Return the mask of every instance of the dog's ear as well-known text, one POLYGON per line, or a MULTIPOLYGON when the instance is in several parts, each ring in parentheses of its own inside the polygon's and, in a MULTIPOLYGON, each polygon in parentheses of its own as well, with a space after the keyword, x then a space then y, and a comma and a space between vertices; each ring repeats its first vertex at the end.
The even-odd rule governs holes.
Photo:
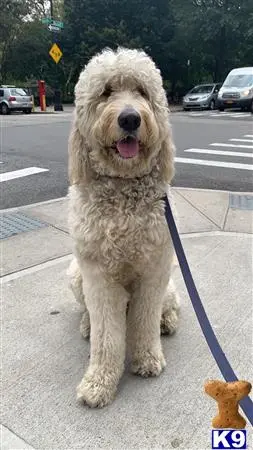
POLYGON ((68 148, 68 158, 69 156, 68 164, 68 168, 69 180, 71 185, 76 184, 87 181, 88 173, 88 164, 87 149, 84 138, 80 133, 76 125, 74 124, 70 134, 68 148))
POLYGON ((162 143, 161 148, 158 159, 158 162, 162 179, 165 183, 170 183, 174 175, 174 156, 175 150, 173 142, 171 137, 169 133, 168 134, 162 143))

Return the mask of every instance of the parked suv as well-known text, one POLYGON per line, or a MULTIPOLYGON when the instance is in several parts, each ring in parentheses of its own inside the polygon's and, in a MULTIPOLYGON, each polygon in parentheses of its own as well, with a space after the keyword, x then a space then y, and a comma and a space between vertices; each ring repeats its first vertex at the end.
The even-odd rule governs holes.
POLYGON ((31 96, 26 93, 24 89, 13 86, 6 86, 4 85, 0 87, 0 113, 5 114, 9 114, 13 111, 22 111, 28 114, 31 113, 33 105, 31 96))
POLYGON ((197 109, 212 109, 210 110, 216 109, 217 105, 217 99, 219 90, 221 86, 221 83, 212 83, 208 84, 202 84, 196 86, 184 96, 183 101, 183 110, 187 110, 199 108, 197 109))

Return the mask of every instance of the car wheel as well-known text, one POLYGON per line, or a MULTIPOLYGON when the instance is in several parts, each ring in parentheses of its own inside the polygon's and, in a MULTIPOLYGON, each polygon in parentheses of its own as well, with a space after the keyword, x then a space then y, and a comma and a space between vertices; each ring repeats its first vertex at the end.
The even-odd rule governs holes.
POLYGON ((252 98, 251 104, 249 109, 252 114, 253 114, 253 100, 252 98))
POLYGON ((25 114, 30 114, 32 110, 30 108, 25 110, 24 109, 25 114))
POLYGON ((209 110, 215 110, 215 101, 213 100, 211 100, 209 108, 211 109, 209 110))
POLYGON ((7 115, 10 114, 10 110, 8 106, 4 103, 1 105, 1 112, 3 115, 7 115))
POLYGON ((223 112, 224 111, 224 107, 219 106, 221 107, 217 108, 219 109, 219 111, 223 112))

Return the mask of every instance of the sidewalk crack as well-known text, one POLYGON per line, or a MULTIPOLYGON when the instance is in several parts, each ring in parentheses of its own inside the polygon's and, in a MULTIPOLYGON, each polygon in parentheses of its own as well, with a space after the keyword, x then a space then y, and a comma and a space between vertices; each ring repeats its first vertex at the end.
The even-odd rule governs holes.
POLYGON ((218 229, 219 230, 223 230, 223 228, 222 228, 213 220, 204 213, 201 210, 182 194, 177 190, 176 191, 178 195, 179 195, 195 209, 204 217, 210 222, 214 224, 218 229))

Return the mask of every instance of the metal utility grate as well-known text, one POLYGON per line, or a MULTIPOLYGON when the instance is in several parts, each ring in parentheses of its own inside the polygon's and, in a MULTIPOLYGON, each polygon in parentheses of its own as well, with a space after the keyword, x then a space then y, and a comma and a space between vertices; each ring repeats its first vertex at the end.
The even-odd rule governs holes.
POLYGON ((0 239, 4 239, 18 234, 23 232, 30 231, 40 228, 49 226, 47 224, 36 219, 25 215, 21 213, 2 213, 0 216, 0 239))
POLYGON ((234 209, 247 210, 253 210, 253 196, 249 195, 245 195, 235 194, 230 193, 229 200, 229 204, 230 208, 234 209))

